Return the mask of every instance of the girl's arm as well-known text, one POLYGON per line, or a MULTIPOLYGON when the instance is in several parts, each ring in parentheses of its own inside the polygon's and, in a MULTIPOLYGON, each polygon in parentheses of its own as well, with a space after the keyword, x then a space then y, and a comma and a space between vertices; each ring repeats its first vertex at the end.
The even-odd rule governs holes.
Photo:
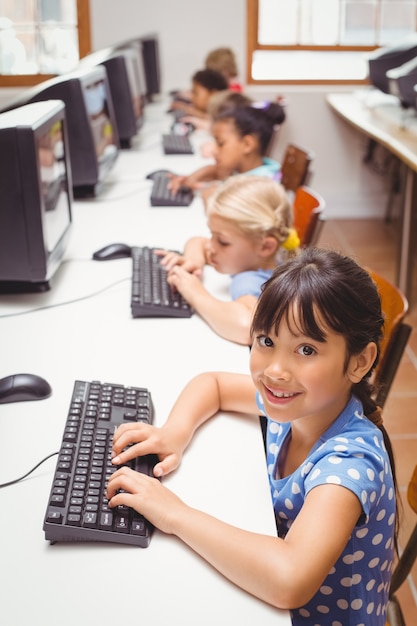
POLYGON ((309 494, 301 511, 284 539, 254 533, 231 526, 205 513, 188 506, 156 479, 138 473, 124 467, 114 474, 109 481, 108 496, 112 507, 122 504, 133 507, 163 532, 176 535, 228 579, 246 591, 278 608, 289 609, 301 606, 310 600, 317 591, 345 547, 361 512, 359 500, 351 491, 338 485, 328 484, 316 487, 309 494), (120 488, 123 492, 117 493, 120 488))
POLYGON ((199 190, 205 190, 206 186, 217 185, 219 181, 223 181, 224 180, 233 174, 233 170, 226 170, 217 166, 216 164, 210 164, 199 169, 187 176, 172 176, 168 186, 175 194, 182 187, 186 187, 196 191, 199 190))
POLYGON ((258 299, 252 295, 245 295, 233 301, 222 301, 210 294, 198 278, 187 272, 177 264, 168 275, 168 282, 176 288, 194 309, 213 329, 216 333, 228 340, 245 345, 250 345, 250 329, 253 312, 258 299))
POLYGON ((163 476, 174 470, 180 463, 183 454, 197 428, 220 410, 251 414, 259 414, 255 399, 255 387, 250 376, 246 375, 217 372, 208 372, 193 378, 186 386, 175 403, 164 425, 160 428, 140 423, 130 423, 120 426, 115 432, 113 442, 113 464, 119 465, 139 456, 150 454, 157 454, 160 461, 154 468, 154 476, 163 476))

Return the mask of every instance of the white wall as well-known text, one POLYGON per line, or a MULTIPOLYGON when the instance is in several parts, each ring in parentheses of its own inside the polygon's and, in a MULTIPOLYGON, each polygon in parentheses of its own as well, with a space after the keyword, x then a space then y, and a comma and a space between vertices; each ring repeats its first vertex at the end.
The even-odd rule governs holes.
POLYGON ((241 71, 241 77, 245 77, 246 19, 246 0, 211 0, 204 2, 196 0, 90 0, 90 5, 92 28, 92 45, 95 50, 135 36, 154 32, 158 33, 160 42, 162 85, 165 92, 175 88, 188 86, 191 77, 195 71, 203 67, 205 56, 209 50, 221 46, 231 46, 236 53, 241 71))
MULTIPOLYGON (((129 38, 154 32, 158 34, 160 45, 162 88, 165 93, 174 88, 189 86, 192 74, 202 67, 206 53, 213 48, 226 45, 232 47, 236 53, 240 70, 240 78, 244 82, 246 74, 246 0, 211 0, 205 3, 196 0, 90 0, 93 49, 99 49, 129 38)), ((382 216, 384 212, 385 188, 382 179, 362 165, 362 160, 366 147, 366 142, 363 136, 334 115, 326 103, 325 96, 328 91, 336 91, 336 88, 294 86, 270 87, 248 87, 248 93, 260 98, 271 98, 279 93, 285 95, 288 101, 287 120, 282 127, 275 155, 280 158, 288 142, 294 142, 307 147, 315 153, 314 172, 311 184, 325 198, 327 205, 327 216, 332 218, 382 216)), ((0 93, 0 104, 14 95, 16 91, 2 89, 0 93)))

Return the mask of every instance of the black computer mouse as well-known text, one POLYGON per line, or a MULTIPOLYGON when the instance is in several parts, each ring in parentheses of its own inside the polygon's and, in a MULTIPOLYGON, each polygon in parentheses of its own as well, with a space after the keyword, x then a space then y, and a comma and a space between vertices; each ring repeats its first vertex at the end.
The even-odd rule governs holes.
POLYGON ((129 257, 131 256, 131 247, 126 244, 120 243, 112 243, 100 249, 93 253, 93 259, 101 261, 110 260, 129 257))
POLYGON ((52 390, 48 382, 40 376, 33 374, 23 373, 19 374, 10 375, 0 379, 0 404, 24 401, 37 400, 44 399, 48 397, 52 394, 52 390))
POLYGON ((146 177, 146 179, 154 180, 155 177, 160 174, 169 174, 171 173, 170 170, 163 169, 159 169, 149 173, 146 177))

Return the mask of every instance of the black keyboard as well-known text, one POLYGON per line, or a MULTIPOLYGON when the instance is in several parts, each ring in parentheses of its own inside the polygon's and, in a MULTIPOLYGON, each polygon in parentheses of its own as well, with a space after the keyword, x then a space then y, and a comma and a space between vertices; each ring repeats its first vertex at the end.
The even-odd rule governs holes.
POLYGON ((143 247, 132 247, 132 276, 131 309, 133 317, 176 317, 187 318, 193 314, 192 308, 179 293, 173 290, 167 281, 167 272, 160 264, 161 257, 154 252, 155 248, 143 247))
MULTIPOLYGON (((107 481, 117 467, 111 464, 112 439, 115 428, 122 423, 137 421, 153 423, 153 405, 148 389, 96 382, 76 381, 67 418, 44 522, 45 539, 51 542, 78 542, 85 541, 122 543, 142 547, 148 547, 153 528, 147 520, 129 507, 109 508, 106 496, 107 481)), ((134 469, 150 475, 156 459, 152 455, 133 460, 129 465, 134 469)))
POLYGON ((194 196, 192 191, 187 188, 180 188, 175 195, 172 190, 168 189, 168 185, 171 179, 167 173, 159 172, 153 176, 153 184, 150 201, 152 206, 171 206, 175 207, 182 206, 190 206, 194 196))
POLYGON ((181 135, 173 133, 171 134, 162 134, 162 141, 164 153, 168 155, 177 154, 193 154, 194 152, 191 142, 187 134, 181 135))

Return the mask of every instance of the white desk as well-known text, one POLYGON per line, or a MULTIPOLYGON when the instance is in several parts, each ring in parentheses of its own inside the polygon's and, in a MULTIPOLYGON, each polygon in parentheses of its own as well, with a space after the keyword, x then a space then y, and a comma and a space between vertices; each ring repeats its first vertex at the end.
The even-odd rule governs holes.
POLYGON ((365 135, 383 146, 403 163, 406 171, 402 217, 401 236, 398 258, 397 283, 399 287, 409 300, 411 300, 412 256, 416 244, 415 223, 417 208, 417 188, 416 184, 417 170, 417 125, 414 118, 406 120, 406 115, 398 104, 393 104, 389 97, 370 91, 361 90, 351 93, 328 94, 327 101, 330 107, 344 120, 365 135))
MULTIPOLYGON (((157 424, 162 424, 181 387, 196 373, 211 369, 248 372, 248 350, 219 338, 196 314, 190 319, 132 319, 130 313, 130 259, 102 262, 90 261, 93 250, 113 241, 180 248, 190 235, 206 232, 204 212, 198 197, 188 209, 150 208, 149 201, 151 183, 142 178, 150 170, 162 167, 188 168, 189 157, 164 157, 159 154, 159 144, 152 140, 152 118, 134 149, 121 154, 105 192, 97 200, 74 203, 74 230, 64 263, 59 270, 48 293, 0 297, 0 316, 50 304, 57 304, 92 294, 118 281, 122 281, 102 293, 78 302, 24 315, 0 319, 2 354, 0 376, 20 372, 33 372, 45 377, 54 389, 51 398, 41 401, 0 405, 0 483, 18 477, 51 452, 58 451, 75 379, 97 380, 149 387, 153 397, 157 424)), ((106 544, 51 545, 45 541, 42 526, 56 461, 53 457, 22 483, 0 490, 0 532, 2 620, 9 626, 89 626, 93 624, 146 624, 158 626, 179 622, 185 626, 225 624, 290 626, 289 613, 276 610, 232 585, 177 539, 155 531, 148 549, 106 544)), ((196 436, 178 471, 163 481, 192 506, 203 509, 228 522, 260 533, 276 534, 258 420, 224 414, 209 422, 196 436), (239 431, 240 449, 232 447, 236 427, 239 431)), ((205 278, 210 288, 227 299, 227 280, 209 271, 205 278)), ((190 170, 198 166, 199 156, 195 156, 190 170)))

